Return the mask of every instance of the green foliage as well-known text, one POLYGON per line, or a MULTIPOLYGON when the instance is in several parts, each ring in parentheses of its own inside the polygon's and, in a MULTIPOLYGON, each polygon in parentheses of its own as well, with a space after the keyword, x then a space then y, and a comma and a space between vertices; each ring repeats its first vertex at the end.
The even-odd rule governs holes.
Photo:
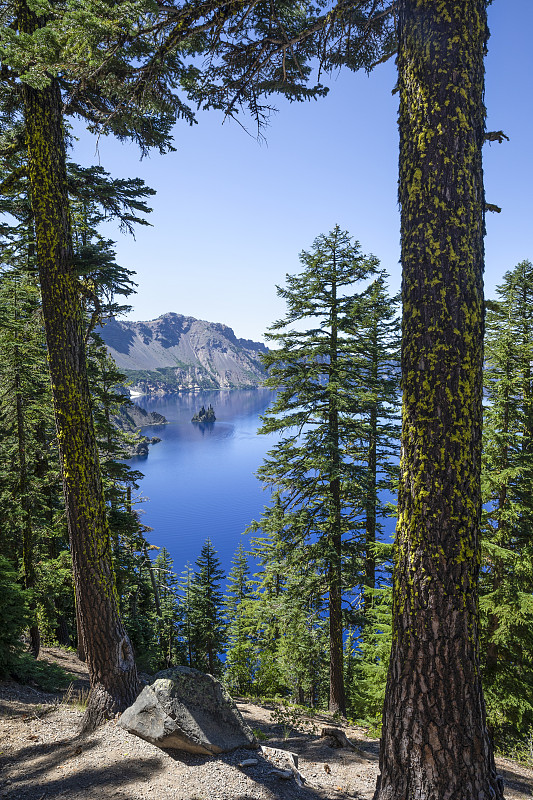
POLYGON ((173 561, 166 549, 162 548, 153 562, 153 571, 155 575, 160 610, 159 614, 158 625, 160 659, 158 669, 164 669, 173 665, 186 664, 186 651, 182 628, 182 610, 179 603, 178 590, 178 579, 173 570, 173 561))
POLYGON ((271 110, 264 98, 280 92, 293 102, 326 95, 327 89, 320 83, 309 85, 317 60, 322 71, 337 70, 342 64, 353 70, 369 68, 395 51, 395 29, 391 6, 376 13, 375 4, 368 0, 362 3, 284 1, 272 6, 253 2, 189 4, 184 15, 182 3, 159 4, 144 0, 109 4, 94 0, 83 3, 40 0, 26 4, 40 19, 10 8, 4 14, 0 42, 4 86, 12 88, 19 79, 40 90, 47 86, 55 75, 61 77, 67 111, 84 119, 91 130, 134 140, 143 148, 169 149, 170 130, 177 117, 194 122, 193 107, 216 108, 231 116, 244 108, 260 126, 265 123, 271 110), (20 24, 27 15, 33 24, 20 24))
POLYGON ((356 633, 350 629, 345 646, 345 667, 347 676, 349 716, 370 727, 374 732, 379 730, 385 694, 392 638, 392 587, 384 586, 371 592, 372 602, 361 643, 357 641, 356 633))
POLYGON ((19 655, 11 670, 11 676, 19 682, 23 684, 35 686, 46 692, 55 692, 67 688, 71 682, 76 679, 75 676, 68 673, 58 665, 54 663, 50 664, 44 661, 37 661, 27 653, 19 655))
MULTIPOLYGON (((25 169, 17 173, 15 159, 0 201, 0 209, 7 217, 1 229, 2 261, 0 279, 0 377, 4 390, 0 399, 0 517, 1 523, 0 550, 16 564, 31 595, 32 625, 38 624, 42 642, 69 644, 75 640, 76 627, 70 555, 68 543, 39 291, 35 281, 35 240, 25 169)), ((145 224, 142 215, 150 211, 143 199, 153 193, 138 179, 113 180, 102 168, 82 168, 70 163, 68 169, 76 267, 85 315, 89 380, 93 399, 93 411, 121 606, 132 623, 139 653, 156 648, 150 604, 154 600, 148 584, 143 588, 142 557, 134 554, 144 547, 143 528, 129 498, 141 475, 122 463, 131 439, 113 426, 113 416, 128 400, 123 391, 124 376, 118 371, 94 329, 107 316, 130 308, 118 302, 133 290, 132 273, 116 264, 112 244, 97 230, 105 218, 116 219, 128 230, 137 223, 145 224), (144 599, 147 622, 136 618, 144 599)))
MULTIPOLYGON (((265 415, 260 433, 277 433, 282 435, 258 472, 258 476, 272 492, 272 500, 259 522, 253 522, 252 531, 262 530, 271 543, 261 559, 274 558, 288 597, 294 597, 293 618, 280 610, 280 599, 275 600, 277 620, 283 619, 277 667, 286 675, 290 672, 282 666, 286 658, 293 675, 298 675, 298 691, 311 691, 310 678, 295 670, 294 658, 300 649, 316 653, 316 645, 309 640, 310 635, 320 638, 318 621, 329 615, 330 658, 335 660, 335 683, 342 674, 342 595, 345 615, 354 617, 351 609, 375 587, 376 567, 380 562, 378 543, 389 508, 381 499, 384 491, 392 492, 397 475, 399 379, 398 370, 398 325, 395 302, 387 296, 384 272, 379 272, 377 259, 361 254, 359 244, 337 226, 331 233, 316 238, 311 251, 301 253, 302 273, 287 277, 287 287, 277 291, 287 302, 287 314, 272 326, 266 337, 278 346, 263 357, 269 374, 265 385, 278 390, 277 399, 265 415), (282 652, 287 645, 287 657, 282 652)), ((359 614, 353 624, 364 625, 364 615, 359 614)), ((335 689, 342 698, 342 686, 335 689)))
POLYGON ((222 663, 219 656, 223 650, 226 640, 226 623, 224 619, 223 598, 220 586, 224 573, 209 537, 203 546, 199 557, 196 562, 194 572, 188 567, 183 578, 180 588, 182 600, 182 622, 186 643, 188 664, 192 667, 217 676, 221 675, 222 663))
POLYGON ((282 701, 271 713, 271 722, 282 727, 284 739, 287 739, 292 731, 316 734, 317 732, 316 726, 309 716, 312 712, 310 708, 288 703, 287 701, 282 701))
POLYGON ((497 288, 498 300, 490 305, 487 315, 485 390, 487 403, 485 409, 482 483, 484 506, 482 529, 483 562, 480 579, 481 644, 484 684, 488 719, 497 742, 512 738, 523 739, 533 724, 533 496, 533 267, 530 261, 523 261, 505 275, 503 283, 497 288))
POLYGON ((11 564, 4 556, 0 555, 0 595, 2 599, 0 606, 0 676, 8 676, 18 663, 24 645, 21 640, 22 634, 29 621, 28 596, 21 588, 16 581, 16 574, 11 564))
POLYGON ((225 597, 224 608, 227 627, 226 632, 226 658, 224 668, 224 681, 230 693, 243 694, 250 691, 254 677, 255 650, 253 638, 253 625, 250 604, 254 602, 251 598, 252 587, 247 557, 241 542, 232 560, 232 567, 228 575, 227 593, 225 597))

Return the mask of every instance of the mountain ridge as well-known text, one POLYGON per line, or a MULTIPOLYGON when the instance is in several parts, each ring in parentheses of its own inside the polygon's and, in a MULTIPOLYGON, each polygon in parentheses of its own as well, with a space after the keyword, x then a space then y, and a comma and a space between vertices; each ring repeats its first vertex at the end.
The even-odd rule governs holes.
POLYGON ((170 311, 151 321, 119 321, 112 317, 98 331, 118 366, 133 384, 131 389, 140 393, 161 394, 184 390, 250 388, 261 385, 266 376, 259 356, 268 349, 263 343, 237 337, 230 326, 218 322, 214 323, 170 311))

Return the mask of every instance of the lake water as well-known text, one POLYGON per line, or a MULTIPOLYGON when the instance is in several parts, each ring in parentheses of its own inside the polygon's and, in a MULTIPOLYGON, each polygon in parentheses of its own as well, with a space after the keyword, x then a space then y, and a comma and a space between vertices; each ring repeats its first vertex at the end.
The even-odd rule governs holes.
POLYGON ((147 536, 150 543, 167 549, 174 561, 174 570, 179 576, 187 562, 194 564, 207 537, 211 539, 226 572, 230 569, 231 559, 240 542, 248 549, 250 537, 241 535, 253 519, 259 519, 269 496, 254 475, 267 452, 277 442, 274 436, 257 436, 260 418, 275 396, 269 389, 194 392, 158 397, 143 396, 135 400, 147 410, 163 414, 170 421, 168 425, 143 428, 143 433, 148 436, 158 436, 163 441, 150 447, 149 456, 130 459, 127 464, 145 475, 140 484, 140 493, 146 500, 139 508, 143 511, 142 522, 154 529, 147 536), (207 425, 198 425, 190 421, 201 406, 213 405, 217 422, 207 425))

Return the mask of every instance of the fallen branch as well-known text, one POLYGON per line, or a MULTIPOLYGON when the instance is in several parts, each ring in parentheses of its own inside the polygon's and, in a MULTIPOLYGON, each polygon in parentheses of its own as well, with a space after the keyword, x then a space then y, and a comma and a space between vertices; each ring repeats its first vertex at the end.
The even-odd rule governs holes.
POLYGON ((300 772, 298 768, 298 755, 294 753, 277 748, 260 745, 260 750, 264 757, 276 767, 275 772, 280 778, 287 778, 293 775, 298 786, 302 787, 306 780, 300 772), (284 764, 288 764, 288 769, 283 768, 284 764), (285 763, 280 765, 280 761, 285 763))
POLYGON ((276 759, 281 759, 287 761, 297 768, 298 766, 298 755, 289 751, 283 750, 283 749, 260 745, 260 749, 265 758, 275 764, 276 759))

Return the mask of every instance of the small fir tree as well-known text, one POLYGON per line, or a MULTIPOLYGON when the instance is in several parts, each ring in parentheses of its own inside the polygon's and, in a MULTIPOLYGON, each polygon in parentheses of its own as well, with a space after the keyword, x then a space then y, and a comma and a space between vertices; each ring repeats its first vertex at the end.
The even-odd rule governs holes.
POLYGON ((225 576, 210 539, 208 538, 203 546, 199 557, 195 563, 195 570, 187 590, 189 595, 186 625, 188 638, 188 649, 190 656, 190 666, 217 676, 221 674, 222 664, 219 656, 223 651, 226 639, 226 626, 223 610, 223 596, 220 586, 225 576))
POLYGON ((159 627, 160 668, 165 669, 171 666, 185 663, 185 649, 183 639, 181 635, 181 619, 177 593, 178 579, 173 570, 173 562, 166 548, 162 547, 153 563, 153 571, 155 576, 159 609, 159 627))
POLYGON ((227 627, 226 632, 227 645, 224 672, 224 680, 231 692, 242 694, 250 690, 254 677, 254 643, 252 639, 252 628, 250 604, 254 602, 251 596, 252 588, 247 555, 241 542, 232 560, 232 567, 228 575, 227 593, 224 600, 224 610, 227 627))

